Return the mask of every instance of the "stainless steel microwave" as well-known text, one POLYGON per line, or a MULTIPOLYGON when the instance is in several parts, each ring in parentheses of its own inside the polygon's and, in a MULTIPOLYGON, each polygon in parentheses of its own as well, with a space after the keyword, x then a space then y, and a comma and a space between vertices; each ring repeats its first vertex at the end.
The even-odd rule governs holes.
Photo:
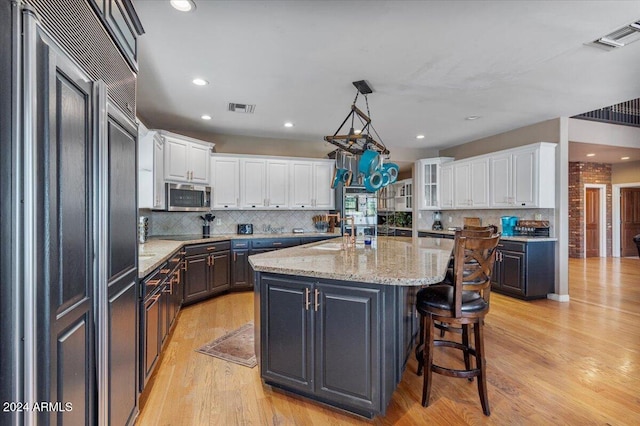
POLYGON ((209 211, 211 207, 211 187, 203 185, 184 184, 170 183, 166 183, 166 211, 181 211, 190 212, 209 211))

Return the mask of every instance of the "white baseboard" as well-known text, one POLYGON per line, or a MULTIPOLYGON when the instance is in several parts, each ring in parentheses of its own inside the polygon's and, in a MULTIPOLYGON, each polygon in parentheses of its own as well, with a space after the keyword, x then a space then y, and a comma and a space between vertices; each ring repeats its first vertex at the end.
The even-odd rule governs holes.
POLYGON ((547 296, 548 299, 560 302, 569 302, 570 300, 570 298, 568 294, 563 294, 563 295, 553 293, 547 294, 547 296))

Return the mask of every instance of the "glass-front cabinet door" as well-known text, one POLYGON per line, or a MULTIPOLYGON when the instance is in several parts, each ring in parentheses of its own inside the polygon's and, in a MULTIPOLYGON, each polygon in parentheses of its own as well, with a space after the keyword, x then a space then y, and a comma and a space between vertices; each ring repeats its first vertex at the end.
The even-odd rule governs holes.
POLYGON ((418 161, 416 168, 420 173, 419 180, 416 181, 416 197, 420 197, 418 204, 418 209, 429 210, 436 210, 442 208, 441 193, 441 165, 453 161, 453 158, 447 157, 439 157, 437 158, 423 159, 418 161))

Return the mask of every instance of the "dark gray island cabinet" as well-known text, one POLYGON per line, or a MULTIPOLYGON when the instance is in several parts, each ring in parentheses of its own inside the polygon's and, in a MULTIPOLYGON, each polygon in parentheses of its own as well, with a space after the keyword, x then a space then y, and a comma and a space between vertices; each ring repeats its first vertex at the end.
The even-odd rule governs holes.
MULTIPOLYGON (((412 343, 417 331, 414 310, 414 296, 420 282, 424 285, 441 280, 439 272, 407 285, 360 281, 352 262, 347 261, 351 267, 348 279, 337 279, 320 276, 303 276, 304 271, 255 271, 255 298, 256 350, 262 379, 268 384, 338 408, 370 418, 379 414, 384 414, 392 394, 400 380, 408 358, 411 354, 412 343)), ((331 255, 356 258, 361 268, 366 270, 367 256, 373 261, 376 257, 376 249, 350 249, 354 252, 334 251, 329 254, 321 249, 291 248, 268 254, 275 265, 279 256, 286 257, 290 265, 299 259, 303 268, 312 268, 313 260, 309 263, 309 256, 317 255, 315 261, 333 265, 333 271, 317 274, 339 277, 343 265, 334 263, 331 255)), ((436 267, 444 275, 451 248, 446 243, 442 253, 443 260, 436 267)), ((269 262, 265 254, 250 257, 255 270, 269 262)), ((396 238, 395 243, 402 242, 411 245, 413 240, 406 238, 396 238)), ((420 256, 416 254, 416 258, 433 260, 439 257, 420 256)), ((391 259, 379 251, 379 258, 391 259)))

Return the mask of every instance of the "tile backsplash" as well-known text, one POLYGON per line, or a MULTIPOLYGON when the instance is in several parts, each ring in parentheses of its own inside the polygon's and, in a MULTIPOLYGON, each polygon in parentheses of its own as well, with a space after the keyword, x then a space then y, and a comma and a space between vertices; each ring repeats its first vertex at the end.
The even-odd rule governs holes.
MULTIPOLYGON (((263 233, 268 226, 272 229, 282 229, 282 232, 292 232, 292 228, 302 228, 306 232, 314 232, 312 217, 316 215, 330 213, 326 211, 308 211, 304 210, 288 211, 265 211, 223 210, 210 212, 217 218, 211 224, 211 234, 235 234, 237 230, 236 225, 240 223, 251 223, 254 227, 254 233, 263 233), (220 224, 216 224, 219 218, 220 224)), ((149 236, 176 235, 183 235, 198 234, 202 232, 202 221, 199 217, 205 213, 171 212, 166 212, 141 209, 139 212, 140 216, 147 216, 149 220, 149 236)))
MULTIPOLYGON (((550 235, 555 236, 554 215, 554 209, 490 209, 484 210, 443 210, 441 222, 444 228, 453 227, 463 227, 465 217, 480 217, 482 225, 497 225, 501 230, 501 216, 516 216, 522 219, 534 220, 536 214, 540 214, 541 220, 549 220, 550 228, 550 235), (451 216, 451 222, 448 221, 451 216)), ((433 223, 433 211, 421 211, 422 218, 414 219, 418 230, 430 230, 433 223)))

